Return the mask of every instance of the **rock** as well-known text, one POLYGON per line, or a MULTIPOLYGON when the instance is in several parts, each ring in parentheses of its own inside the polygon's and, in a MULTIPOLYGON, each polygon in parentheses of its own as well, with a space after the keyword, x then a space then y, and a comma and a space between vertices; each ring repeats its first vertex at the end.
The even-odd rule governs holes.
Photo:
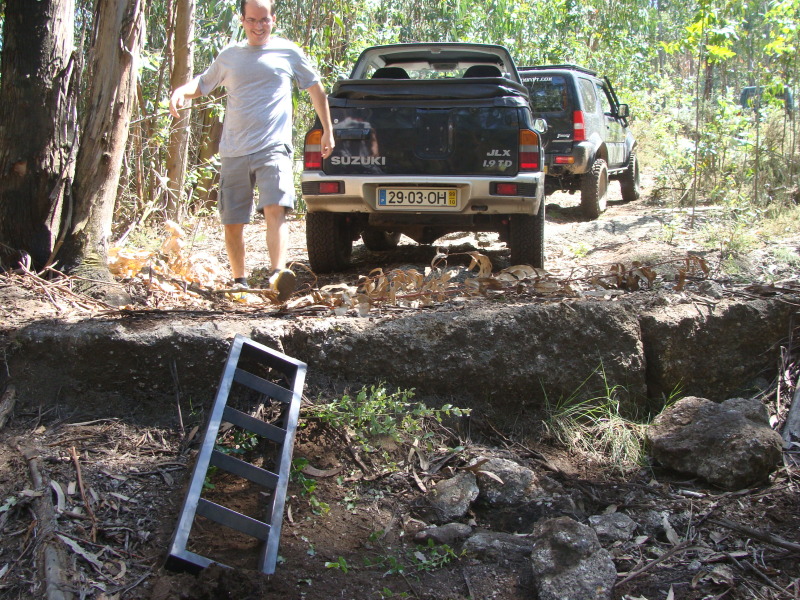
POLYGON ((647 437, 653 458, 665 467, 700 477, 713 484, 729 490, 736 490, 764 481, 779 463, 782 452, 782 437, 770 428, 767 412, 760 401, 734 398, 718 404, 707 399, 690 396, 682 399, 657 417, 647 431, 647 437))
POLYGON ((596 533, 601 543, 612 543, 618 541, 626 541, 632 538, 633 533, 637 526, 636 522, 624 513, 615 512, 610 514, 596 515, 589 517, 589 523, 596 533))
POLYGON ((428 527, 416 533, 413 540, 417 543, 426 543, 430 540, 437 544, 446 544, 452 546, 459 543, 468 537, 472 532, 472 527, 466 524, 458 523, 449 523, 441 526, 434 526, 428 527))
POLYGON ((530 538, 517 536, 507 533, 487 531, 483 531, 474 534, 467 539, 463 548, 467 553, 476 555, 485 558, 506 558, 514 556, 526 555, 530 554, 533 546, 533 542, 530 538))
POLYGON ((568 517, 561 517, 538 523, 534 530, 534 542, 531 555, 532 565, 539 600, 603 600, 612 598, 614 585, 616 581, 616 570, 610 553, 602 548, 594 530, 568 517))
POLYGON ((500 458, 491 458, 479 467, 480 471, 477 474, 477 481, 480 492, 479 498, 493 506, 510 506, 538 499, 545 499, 563 492, 563 488, 556 482, 544 476, 541 476, 534 471, 511 460, 500 458))
POLYGON ((711 306, 694 303, 660 307, 642 314, 640 318, 641 334, 647 372, 647 393, 650 398, 667 397, 679 387, 684 395, 696 395, 719 401, 739 393, 766 369, 772 370, 780 356, 776 342, 786 335, 794 309, 789 304, 763 299, 746 302, 724 299, 711 306))
POLYGON ((470 472, 463 472, 452 478, 441 481, 426 495, 438 521, 444 523, 464 516, 469 509, 472 502, 478 497, 479 491, 476 481, 475 475, 470 472))

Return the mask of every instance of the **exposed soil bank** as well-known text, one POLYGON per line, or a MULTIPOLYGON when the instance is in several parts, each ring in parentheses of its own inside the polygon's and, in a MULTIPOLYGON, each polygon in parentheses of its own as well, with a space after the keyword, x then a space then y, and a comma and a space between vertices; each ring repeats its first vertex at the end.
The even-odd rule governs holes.
POLYGON ((457 398, 459 405, 496 412, 511 408, 537 415, 545 401, 571 396, 592 397, 611 387, 634 401, 658 400, 676 391, 719 401, 757 386, 759 377, 771 377, 780 358, 780 342, 789 335, 795 307, 787 297, 741 300, 692 300, 671 304, 676 296, 641 293, 620 301, 570 301, 507 305, 451 305, 389 317, 256 318, 138 318, 93 319, 75 323, 40 321, 14 332, 7 364, 23 405, 58 402, 95 415, 119 416, 120 405, 107 402, 113 396, 145 422, 157 422, 174 407, 176 393, 205 405, 212 401, 232 337, 239 333, 309 364, 308 383, 385 383, 415 390, 418 395, 457 398))

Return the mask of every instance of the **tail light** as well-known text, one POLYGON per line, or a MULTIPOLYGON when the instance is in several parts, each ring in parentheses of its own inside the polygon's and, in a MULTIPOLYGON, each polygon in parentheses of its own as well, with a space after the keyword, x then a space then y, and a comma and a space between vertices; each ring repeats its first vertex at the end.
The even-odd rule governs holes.
POLYGON ((322 130, 315 129, 308 132, 305 138, 304 151, 304 170, 322 170, 321 144, 322 130))
POLYGON ((519 137, 519 158, 521 171, 535 171, 540 169, 540 145, 539 136, 536 132, 529 130, 521 130, 519 137))
POLYGON ((585 132, 585 126, 584 115, 582 111, 573 111, 573 141, 577 142, 580 141, 585 141, 586 137, 585 132))

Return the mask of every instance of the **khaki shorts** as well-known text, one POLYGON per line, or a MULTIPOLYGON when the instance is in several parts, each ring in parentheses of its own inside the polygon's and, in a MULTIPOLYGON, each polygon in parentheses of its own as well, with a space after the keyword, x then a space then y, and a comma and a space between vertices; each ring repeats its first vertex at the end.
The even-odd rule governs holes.
POLYGON ((259 194, 256 209, 260 211, 267 205, 279 205, 293 211, 295 204, 295 197, 291 150, 288 145, 278 145, 248 155, 237 157, 221 157, 219 202, 218 208, 223 225, 244 224, 251 222, 254 197, 254 186, 257 186, 259 194))

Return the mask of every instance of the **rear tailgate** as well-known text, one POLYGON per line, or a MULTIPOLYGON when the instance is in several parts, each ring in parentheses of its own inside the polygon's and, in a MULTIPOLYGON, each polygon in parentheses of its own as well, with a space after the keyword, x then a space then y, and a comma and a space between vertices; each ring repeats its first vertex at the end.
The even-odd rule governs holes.
POLYGON ((508 94, 508 85, 520 87, 519 94, 511 97, 500 95, 497 84, 468 83, 439 81, 420 84, 393 81, 377 85, 373 82, 350 80, 334 90, 330 102, 336 145, 333 153, 323 164, 324 173, 329 176, 365 174, 408 175, 470 175, 515 176, 518 172, 521 121, 527 114, 523 87, 508 81, 502 88, 502 94, 508 94))
POLYGON ((574 130, 573 114, 570 108, 578 105, 570 96, 572 91, 565 77, 561 75, 544 72, 540 73, 522 72, 520 74, 524 84, 529 90, 531 110, 534 118, 544 118, 548 125, 547 131, 543 136, 548 165, 552 163, 550 157, 557 154, 566 155, 570 154, 572 150, 574 130))

